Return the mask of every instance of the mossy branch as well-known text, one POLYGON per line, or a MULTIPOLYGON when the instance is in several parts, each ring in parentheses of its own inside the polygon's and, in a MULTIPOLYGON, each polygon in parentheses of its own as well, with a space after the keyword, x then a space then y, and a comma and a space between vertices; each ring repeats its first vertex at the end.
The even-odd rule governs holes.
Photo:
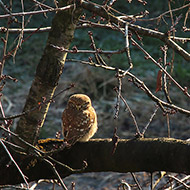
MULTIPOLYGON (((144 171, 149 172, 162 171, 180 173, 190 174, 190 142, 181 140, 166 138, 141 138, 139 139, 133 139, 129 140, 125 139, 120 139, 118 145, 114 154, 112 154, 113 147, 113 143, 111 139, 98 139, 90 140, 89 142, 77 143, 69 149, 66 148, 62 150, 53 152, 51 156, 56 160, 65 164, 74 169, 78 169, 83 168, 83 162, 86 161, 87 165, 86 169, 82 170, 68 170, 68 168, 56 163, 55 161, 54 165, 62 178, 75 173, 98 172, 108 172, 108 171, 125 173, 130 172, 137 172, 144 171)), ((42 159, 38 159, 32 156, 24 156, 18 153, 12 153, 23 172, 28 178, 28 182, 40 179, 52 179, 56 178, 54 174, 42 159)), ((18 171, 12 163, 7 168, 8 159, 2 159, 0 165, 0 184, 17 184, 23 182, 22 176, 18 174, 18 171)), ((39 141, 39 145, 45 148, 46 150, 61 146, 64 143, 60 140, 52 139, 46 139, 48 140, 39 141)), ((1 158, 7 157, 7 156, 2 147, 0 148, 1 158)))

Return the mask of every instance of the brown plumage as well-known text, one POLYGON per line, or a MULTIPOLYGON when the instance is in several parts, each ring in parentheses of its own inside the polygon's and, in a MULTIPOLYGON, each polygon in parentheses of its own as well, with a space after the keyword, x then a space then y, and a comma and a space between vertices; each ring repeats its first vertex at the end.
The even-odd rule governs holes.
POLYGON ((96 133, 97 129, 97 118, 96 113, 94 109, 91 104, 91 101, 89 97, 83 94, 75 94, 70 97, 66 108, 63 112, 62 117, 62 127, 64 139, 64 141, 72 145, 78 141, 87 141, 96 133))

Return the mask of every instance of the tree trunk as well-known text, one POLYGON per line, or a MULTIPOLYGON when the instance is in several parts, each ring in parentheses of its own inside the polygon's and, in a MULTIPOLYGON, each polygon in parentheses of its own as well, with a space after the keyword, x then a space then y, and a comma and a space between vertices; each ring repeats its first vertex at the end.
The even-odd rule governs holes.
MULTIPOLYGON (((62 52, 52 47, 51 45, 60 46, 68 49, 73 39, 75 29, 78 18, 81 13, 82 9, 73 7, 64 11, 59 11, 55 16, 53 20, 51 29, 43 55, 37 67, 36 74, 28 95, 24 108, 24 112, 32 109, 40 104, 44 100, 42 99, 48 100, 52 97, 54 93, 64 66, 65 61, 67 54, 66 52, 62 52)), ((20 118, 16 129, 16 133, 23 139, 32 144, 35 144, 40 129, 43 125, 50 103, 50 102, 44 104, 38 109, 32 111, 20 118)), ((73 2, 70 0, 64 0, 59 2, 59 7, 69 5, 73 2)), ((18 142, 18 140, 14 138, 14 142, 18 142)))

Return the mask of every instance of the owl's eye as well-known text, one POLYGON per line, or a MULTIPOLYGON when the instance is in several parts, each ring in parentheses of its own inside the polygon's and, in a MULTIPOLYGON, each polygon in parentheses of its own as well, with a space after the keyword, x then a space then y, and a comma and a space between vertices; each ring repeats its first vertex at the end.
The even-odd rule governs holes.
POLYGON ((86 103, 82 105, 82 107, 83 109, 87 109, 89 105, 89 102, 86 102, 86 103))

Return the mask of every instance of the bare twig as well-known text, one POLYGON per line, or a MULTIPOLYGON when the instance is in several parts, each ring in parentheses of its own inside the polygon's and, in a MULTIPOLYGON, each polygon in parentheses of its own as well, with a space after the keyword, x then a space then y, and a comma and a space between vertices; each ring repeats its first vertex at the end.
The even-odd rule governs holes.
MULTIPOLYGON (((5 114, 4 111, 1 100, 1 95, 0 98, 0 111, 3 117, 4 118, 5 118, 5 114)), ((5 121, 5 124, 7 124, 7 120, 3 120, 5 121)))
POLYGON ((125 105, 127 110, 129 111, 129 113, 133 120, 134 124, 136 128, 136 132, 135 136, 138 137, 143 137, 143 136, 140 131, 135 117, 131 109, 130 108, 130 107, 127 102, 121 94, 120 95, 121 99, 125 105))
POLYGON ((124 75, 133 68, 133 65, 132 60, 130 54, 129 41, 128 28, 128 24, 126 21, 125 28, 125 35, 126 49, 126 53, 128 60, 129 67, 125 72, 123 75, 124 75))
MULTIPOLYGON (((28 189, 27 187, 23 187, 22 183, 20 186, 16 185, 0 185, 0 188, 5 189, 3 188, 14 189, 29 190, 28 189)), ((30 188, 30 190, 31 190, 31 189, 30 188)))
POLYGON ((137 179, 137 178, 133 172, 131 172, 131 174, 133 178, 133 179, 137 185, 138 189, 141 190, 142 190, 142 189, 137 179))
POLYGON ((118 88, 115 88, 115 90, 117 93, 117 101, 115 106, 115 110, 114 119, 118 119, 120 106, 121 92, 122 86, 121 75, 120 77, 118 70, 116 75, 118 82, 118 88))
MULTIPOLYGON (((126 74, 132 78, 134 83, 138 83, 138 88, 146 92, 146 93, 152 100, 158 104, 162 104, 164 106, 169 108, 173 110, 179 111, 179 112, 187 115, 190 116, 190 111, 182 108, 173 104, 170 104, 160 99, 154 95, 144 83, 144 82, 139 79, 134 75, 131 73, 129 72, 126 74)), ((70 62, 74 62, 81 63, 86 65, 90 65, 90 66, 102 68, 107 70, 114 71, 118 70, 121 74, 125 72, 124 70, 115 68, 110 66, 106 66, 97 64, 93 62, 85 61, 74 59, 66 59, 66 61, 70 62)))
MULTIPOLYGON (((167 82, 167 78, 166 75, 167 77, 166 73, 164 73, 163 80, 164 81, 163 86, 164 86, 163 90, 165 94, 166 98, 168 102, 168 103, 172 104, 172 102, 168 92, 167 82)), ((167 50, 168 50, 167 46, 163 46, 165 47, 161 47, 162 52, 163 50, 164 58, 164 68, 167 72, 167 50)))
MULTIPOLYGON (((96 23, 89 21, 79 19, 80 22, 82 22, 80 26, 79 24, 76 28, 76 29, 87 28, 94 28, 92 27, 98 28, 102 28, 109 29, 113 30, 118 31, 118 27, 117 29, 115 26, 108 24, 102 24, 96 23)), ((152 30, 150 30, 150 34, 148 36, 148 29, 144 28, 143 28, 139 26, 142 30, 146 30, 145 32, 147 36, 154 37, 160 39, 165 37, 165 33, 160 32, 152 30)), ((24 28, 24 32, 26 33, 30 33, 35 31, 38 30, 38 32, 49 32, 51 29, 51 27, 43 27, 41 28, 24 28)), ((190 38, 171 36, 170 35, 170 39, 172 39, 174 41, 183 43, 188 42, 190 42, 190 38)), ((21 29, 19 28, 9 28, 9 32, 12 33, 16 33, 21 31, 21 29)), ((5 33, 8 29, 4 27, 0 27, 0 32, 5 33)), ((119 31, 123 31, 125 30, 121 27, 119 31)), ((141 32, 138 33, 141 34, 141 32)), ((178 47, 180 48, 179 45, 178 47)))
POLYGON ((11 15, 11 16, 15 23, 16 22, 17 23, 18 22, 17 18, 13 16, 11 12, 10 13, 9 9, 7 9, 3 2, 1 1, 3 0, 0 0, 0 5, 4 11, 10 15, 11 15))
MULTIPOLYGON (((56 46, 52 44, 50 44, 51 46, 61 51, 74 54, 80 53, 84 53, 88 54, 90 53, 94 54, 97 53, 97 49, 96 51, 94 50, 79 50, 75 48, 75 49, 70 50, 63 47, 56 46)), ((105 50, 98 51, 99 54, 109 54, 107 55, 114 54, 121 54, 125 52, 125 48, 122 49, 113 51, 106 51, 108 50, 104 51, 105 50)))
MULTIPOLYGON (((25 23, 24 25, 25 17, 23 14, 22 18, 21 31, 19 35, 16 47, 14 50, 13 55, 13 60, 15 60, 15 57, 18 49, 21 47, 23 39, 24 31, 23 33, 24 27, 25 23)), ((24 12, 24 5, 23 0, 21 0, 21 4, 22 12, 24 12)))
POLYGON ((64 7, 58 8, 47 9, 38 11, 23 12, 21 13, 15 13, 3 15, 0 15, 0 19, 5 18, 7 18, 13 16, 23 16, 30 15, 41 14, 45 13, 50 12, 62 11, 67 10, 74 7, 74 5, 72 4, 64 7))
POLYGON ((29 189, 29 185, 27 181, 25 176, 18 165, 14 159, 5 145, 1 139, 0 138, 0 142, 3 147, 7 153, 9 157, 16 167, 21 175, 24 181, 27 186, 28 190, 29 189))
POLYGON ((118 70, 116 70, 117 74, 116 72, 116 76, 118 83, 118 87, 115 87, 115 91, 117 92, 117 99, 115 107, 114 119, 116 122, 115 121, 115 126, 113 135, 112 139, 113 145, 112 154, 114 154, 116 150, 118 143, 119 136, 117 135, 118 125, 118 119, 120 107, 120 98, 122 87, 122 82, 121 77, 118 70))
POLYGON ((122 190, 126 190, 127 187, 127 190, 131 190, 131 189, 130 185, 125 181, 123 179, 118 187, 118 190, 120 190, 120 186, 121 187, 124 189, 122 190))
POLYGON ((176 177, 171 175, 167 175, 168 177, 173 179, 185 187, 185 188, 190 189, 190 186, 185 183, 181 180, 176 177))
MULTIPOLYGON (((159 39, 163 41, 169 46, 173 49, 178 52, 178 54, 182 56, 185 60, 189 61, 190 59, 190 54, 173 41, 171 37, 169 38, 164 34, 160 32, 150 29, 141 27, 141 26, 129 23, 128 22, 128 26, 131 31, 136 32, 137 32, 142 35, 153 37, 159 39)), ((105 9, 104 7, 96 4, 89 1, 82 0, 77 0, 78 4, 83 7, 83 8, 88 10, 91 12, 95 13, 100 16, 103 17, 109 21, 116 24, 120 24, 121 27, 124 27, 126 23, 127 22, 123 20, 118 18, 114 15, 106 10, 105 9)))
MULTIPOLYGON (((102 28, 109 29, 117 31, 122 31, 122 34, 125 30, 124 27, 125 25, 123 24, 124 26, 116 27, 118 23, 117 22, 117 24, 114 22, 110 24, 111 23, 105 24, 95 23, 95 22, 84 20, 79 19, 79 20, 81 23, 81 25, 79 25, 78 24, 77 29, 84 28, 102 28)), ((130 24, 127 25, 131 27, 129 28, 134 30, 133 31, 137 30, 139 34, 147 36, 152 37, 159 39, 162 39, 167 37, 166 34, 159 31, 154 30, 146 28, 140 26, 134 25, 130 23, 130 24)), ((170 35, 170 39, 177 42, 185 43, 190 41, 190 38, 177 37, 175 36, 170 35)), ((121 20, 117 21, 119 22, 121 20)), ((123 23, 125 23, 124 20, 123 23)))
MULTIPOLYGON (((43 27, 39 28, 24 28, 23 31, 25 33, 31 33, 36 31, 39 32, 49 32, 51 29, 51 27, 43 27)), ((0 27, 0 32, 3 33, 5 33, 8 29, 10 33, 16 33, 21 32, 22 29, 20 28, 10 28, 0 27)))
POLYGON ((190 10, 190 6, 188 10, 186 13, 184 21, 184 27, 186 27, 186 24, 190 10))
POLYGON ((170 118, 168 112, 166 115, 167 124, 168 134, 168 138, 172 137, 171 136, 170 123, 170 118))
POLYGON ((170 13, 171 12, 175 12, 188 7, 190 6, 190 2, 189 4, 187 4, 175 9, 171 9, 163 13, 156 17, 147 19, 138 19, 137 17, 137 20, 142 21, 148 21, 159 20, 164 16, 170 13))
MULTIPOLYGON (((38 5, 36 6, 41 6, 48 9, 52 9, 54 8, 50 6, 36 0, 31 0, 36 4, 38 5)), ((57 6, 57 8, 58 8, 58 7, 57 6)))
POLYGON ((48 160, 47 159, 43 159, 43 161, 47 163, 50 167, 50 168, 53 172, 57 178, 61 185, 64 190, 68 190, 66 186, 60 176, 53 163, 52 163, 48 160))
POLYGON ((145 133, 153 119, 156 114, 157 111, 159 107, 157 106, 155 110, 154 111, 154 112, 151 116, 147 124, 144 128, 142 132, 143 137, 145 133))
POLYGON ((52 101, 58 96, 64 92, 68 90, 69 90, 75 86, 72 84, 70 86, 62 90, 51 98, 46 100, 42 102, 41 102, 33 108, 22 113, 15 115, 7 117, 0 117, 0 120, 8 120, 17 118, 25 115, 40 108, 42 105, 52 101))
POLYGON ((98 51, 96 47, 92 32, 90 31, 89 30, 88 34, 91 41, 91 46, 94 51, 95 51, 94 55, 97 62, 97 63, 101 65, 101 64, 106 65, 107 65, 103 59, 98 53, 102 51, 98 51))
POLYGON ((125 49, 128 60, 129 67, 123 74, 124 77, 133 67, 133 65, 132 60, 130 54, 129 41, 128 28, 128 24, 126 21, 125 26, 125 32, 122 31, 120 27, 113 23, 114 26, 123 33, 124 33, 125 39, 125 49))
MULTIPOLYGON (((6 33, 5 39, 3 38, 1 38, 3 42, 4 45, 3 50, 3 57, 1 62, 0 63, 0 77, 4 76, 3 75, 3 71, 5 63, 6 56, 7 46, 9 34, 9 30, 7 30, 6 33)), ((7 24, 7 28, 9 28, 10 24, 10 18, 8 18, 7 24)))
POLYGON ((166 70, 154 59, 152 58, 154 57, 150 56, 150 54, 139 45, 135 40, 131 38, 131 41, 144 53, 147 57, 149 59, 162 70, 173 83, 183 92, 186 96, 190 98, 190 94, 186 91, 186 89, 181 86, 166 70))

